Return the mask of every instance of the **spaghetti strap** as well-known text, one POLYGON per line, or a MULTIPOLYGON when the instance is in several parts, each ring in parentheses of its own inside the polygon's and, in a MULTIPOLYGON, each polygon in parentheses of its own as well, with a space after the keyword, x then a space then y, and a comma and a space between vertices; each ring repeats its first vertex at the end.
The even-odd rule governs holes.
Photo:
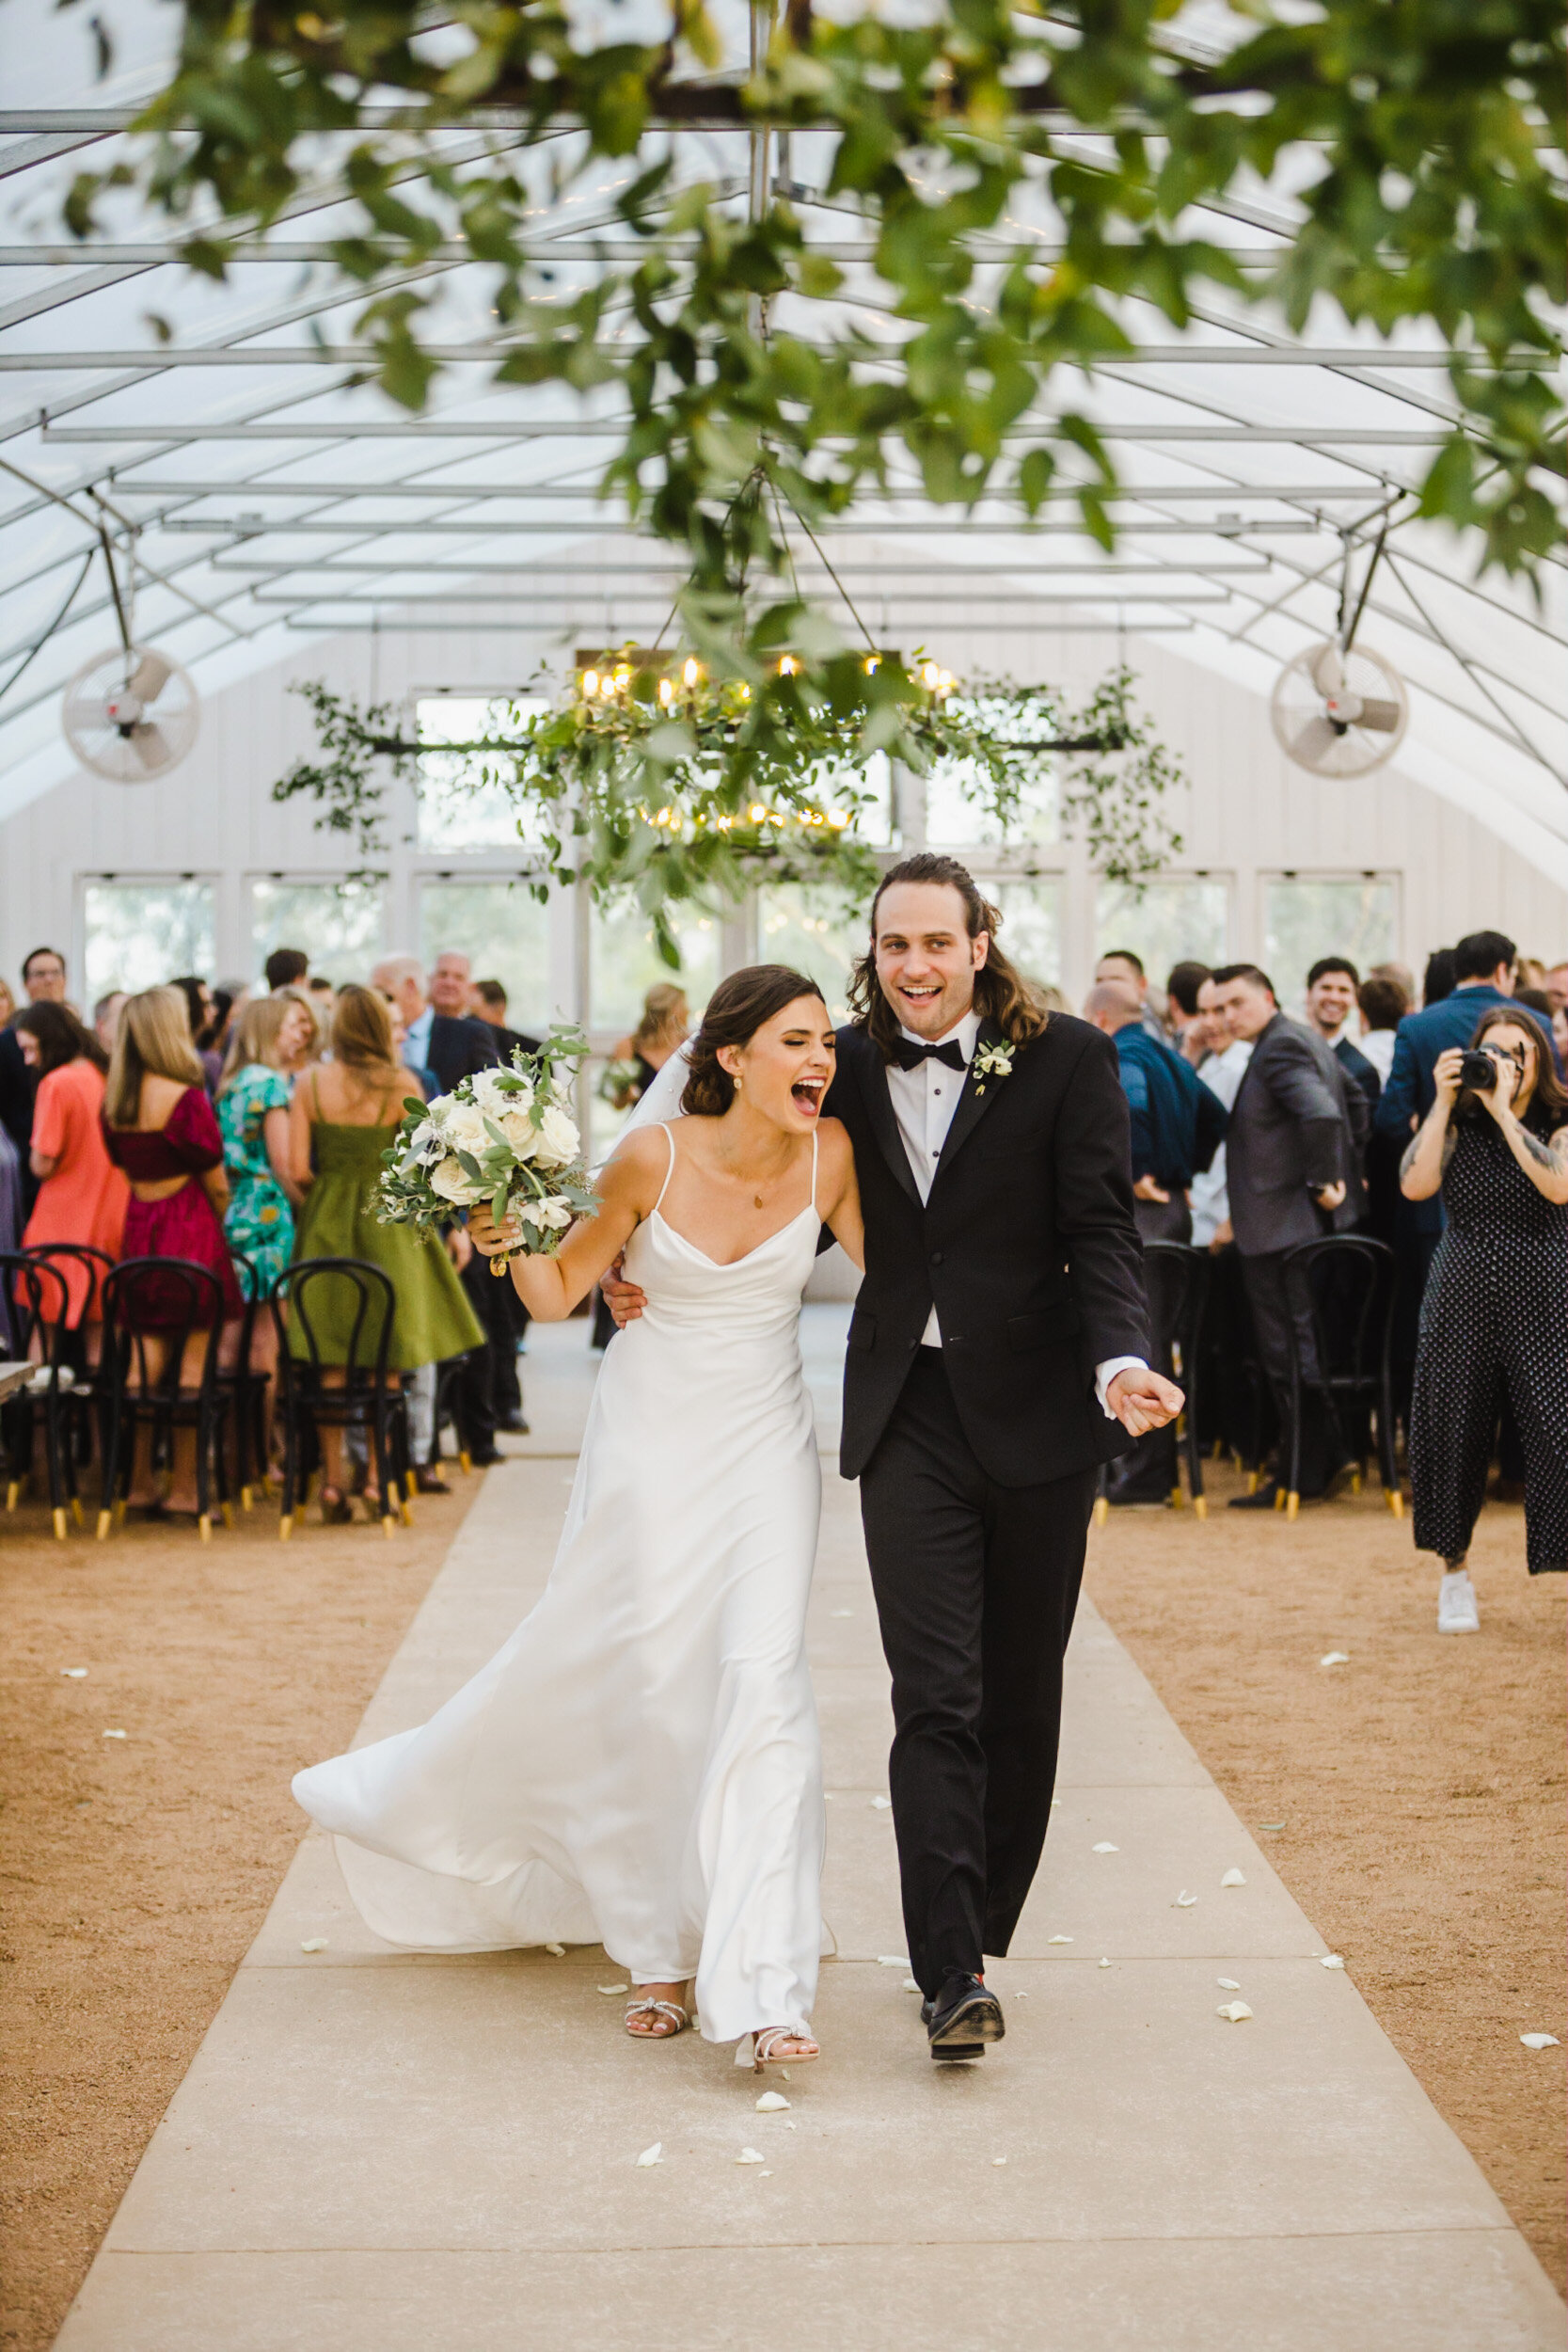
POLYGON ((816 1214, 816 1198, 818 1153, 818 1132, 815 1124, 812 1131, 813 1156, 812 1160, 810 1205, 813 1213, 816 1214))
POLYGON ((675 1148, 671 1125, 666 1122, 660 1122, 666 1135, 669 1155, 665 1177, 658 1196, 654 1206, 654 1215, 659 1211, 674 1168, 675 1161, 675 1148))

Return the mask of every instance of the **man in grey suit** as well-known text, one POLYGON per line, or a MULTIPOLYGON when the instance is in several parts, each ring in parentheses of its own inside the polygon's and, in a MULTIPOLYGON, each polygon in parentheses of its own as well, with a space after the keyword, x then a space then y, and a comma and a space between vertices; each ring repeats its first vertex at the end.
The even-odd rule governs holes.
MULTIPOLYGON (((1310 1317, 1288 1301, 1283 1259, 1292 1247, 1355 1225, 1365 1210, 1359 1162, 1369 1116, 1367 1104, 1322 1037, 1281 1012, 1269 977, 1252 964, 1233 964, 1212 974, 1216 1005, 1233 1037, 1252 1043, 1253 1052, 1235 1098, 1227 1140, 1227 1171, 1230 1215, 1263 1369, 1286 1425, 1291 1394, 1291 1323, 1305 1382, 1314 1385, 1320 1375, 1310 1317)), ((1301 1494, 1324 1493, 1343 1466, 1330 1458, 1329 1425, 1315 1392, 1305 1403, 1301 1494)), ((1272 1478, 1253 1496, 1235 1499, 1231 1507, 1273 1509, 1280 1482, 1272 1478)))

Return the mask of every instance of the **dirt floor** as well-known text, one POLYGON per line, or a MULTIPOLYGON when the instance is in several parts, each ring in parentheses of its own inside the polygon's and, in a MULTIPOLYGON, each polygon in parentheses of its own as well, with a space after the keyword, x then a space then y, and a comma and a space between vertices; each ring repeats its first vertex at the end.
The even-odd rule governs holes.
POLYGON ((5 1629, 0 1768, 0 2012, 5 2053, 0 2100, 0 2344, 39 2352, 50 2344, 135 2167, 269 1905, 306 1825, 288 1791, 295 1769, 345 1747, 481 1483, 453 1471, 453 1494, 420 1500, 414 1527, 387 1541, 378 1527, 300 1527, 285 1549, 271 1507, 200 1546, 195 1533, 135 1522, 103 1546, 81 1534, 55 1544, 44 1511, 25 1505, 0 1522, 0 1619, 5 1629))
MULTIPOLYGON (((0 1522, 0 1613, 6 1628, 0 1844, 7 1917, 0 1973, 7 2058, 0 2105, 0 2344, 43 2352, 287 1866, 303 1826, 287 1792, 292 1771, 345 1744, 477 1488, 457 1479, 453 1497, 420 1502, 416 1529, 388 1543, 375 1529, 310 1530, 284 1549, 271 1510, 210 1544, 138 1525, 103 1548, 81 1536, 56 1546, 37 1509, 0 1522)), ((1519 1511, 1488 1509, 1475 1559, 1484 1630, 1478 1640, 1435 1635, 1433 1579, 1374 1494, 1283 1520, 1226 1514, 1232 1481, 1212 1472, 1212 1516, 1124 1511, 1093 1537, 1088 1587, 1323 1933, 1341 1951, 1376 2013, 1558 2280, 1562 2280, 1562 2049, 1528 2054, 1517 2034, 1563 2025, 1563 1581, 1526 1579, 1519 1511)))
POLYGON ((1408 1520, 1394 1522, 1378 1494, 1304 1508, 1297 1522, 1226 1510, 1239 1481, 1211 1469, 1209 1519, 1155 1509, 1120 1510, 1092 1537, 1086 1587, 1330 1947, 1342 1953, 1357 1986, 1435 2105, 1465 2143, 1560 2288, 1564 2281, 1564 2048, 1530 2053, 1517 2037, 1540 2029, 1568 2040, 1564 2015, 1564 1577, 1527 1577, 1522 1510, 1489 1504, 1471 1557, 1483 1629, 1478 1637, 1440 1637, 1435 1630, 1436 1562, 1414 1553, 1408 1520), (1319 1663, 1332 1650, 1348 1653, 1345 1664, 1319 1663))

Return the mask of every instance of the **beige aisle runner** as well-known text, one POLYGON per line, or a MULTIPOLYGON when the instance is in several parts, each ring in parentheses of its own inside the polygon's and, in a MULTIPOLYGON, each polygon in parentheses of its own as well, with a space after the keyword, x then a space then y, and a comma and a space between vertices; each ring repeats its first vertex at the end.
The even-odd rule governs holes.
MULTIPOLYGON (((1061 1791, 1043 1868, 1012 1956, 990 1972, 1006 2003, 1008 2039, 975 2068, 931 2066, 903 1959, 885 1769, 889 1710, 853 1492, 832 1475, 810 1626, 831 1795, 826 1909, 838 1941, 816 2014, 826 2055, 782 2085, 788 2111, 757 2112, 761 2083, 693 2035, 650 2048, 623 2036, 619 1976, 598 1949, 429 1960, 382 1947, 348 1908, 326 1839, 311 1833, 148 2151, 58 2341, 64 2352, 1561 2352, 1563 2310, 1528 2247, 1255 1845, 1118 1642, 1085 1606, 1073 1643, 1061 1791)), ((589 1382, 581 1323, 533 1334, 528 1366, 532 1454, 492 1471, 364 1722, 361 1740, 420 1721, 510 1632, 547 1573, 571 1468, 589 1382)))

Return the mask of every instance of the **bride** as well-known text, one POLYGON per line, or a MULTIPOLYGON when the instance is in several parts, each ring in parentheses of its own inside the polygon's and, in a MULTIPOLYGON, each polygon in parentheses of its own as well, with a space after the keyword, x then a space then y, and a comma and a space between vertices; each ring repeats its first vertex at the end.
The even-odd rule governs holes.
MULTIPOLYGON (((819 1883, 824 1839, 818 1729, 803 1637, 820 1510, 820 1471, 798 1340, 798 1311, 823 1223, 860 1263, 862 1220, 848 1136, 819 1111, 835 1065, 834 1034, 816 983, 782 966, 761 964, 721 982, 691 1044, 680 1120, 628 1133, 600 1175, 598 1215, 575 1226, 555 1257, 513 1259, 510 1278, 535 1318, 563 1319, 620 1253, 648 1309, 612 1342, 598 1378, 554 1568, 539 1603, 499 1654, 424 1725, 300 1772, 293 1785, 303 1808, 332 1833, 354 1901, 375 1932, 401 1946, 457 1951, 599 1940, 637 1988, 625 2023, 635 2037, 668 2039, 690 2023, 689 1986, 703 2036, 762 2066, 816 2058, 809 2027, 821 1943, 819 1883)), ((469 1232, 489 1257, 517 1236, 477 1210, 469 1232)))

